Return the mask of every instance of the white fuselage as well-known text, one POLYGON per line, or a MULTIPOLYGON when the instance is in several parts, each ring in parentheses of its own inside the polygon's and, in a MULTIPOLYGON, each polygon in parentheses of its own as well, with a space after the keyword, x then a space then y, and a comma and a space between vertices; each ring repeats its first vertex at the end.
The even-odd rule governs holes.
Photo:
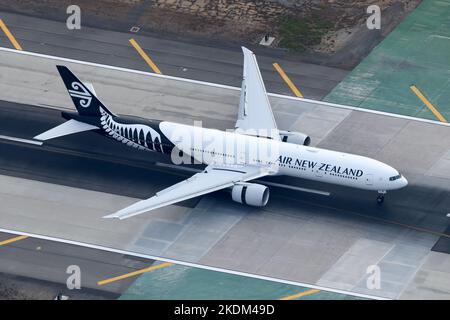
POLYGON ((407 185, 407 180, 399 174, 397 170, 379 161, 366 157, 323 149, 288 143, 263 137, 258 137, 231 132, 173 123, 162 121, 160 125, 160 130, 177 148, 183 152, 183 156, 178 153, 172 155, 172 161, 177 164, 186 163, 192 156, 198 163, 237 166, 243 165, 258 166, 262 168, 269 168, 273 175, 285 175, 323 182, 347 186, 361 189, 383 191, 398 189, 407 185))

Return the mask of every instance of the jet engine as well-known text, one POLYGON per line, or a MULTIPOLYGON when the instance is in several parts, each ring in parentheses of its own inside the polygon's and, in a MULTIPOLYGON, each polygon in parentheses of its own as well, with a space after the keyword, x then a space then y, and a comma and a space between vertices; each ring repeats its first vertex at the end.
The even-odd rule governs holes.
POLYGON ((309 136, 305 134, 299 132, 283 131, 279 131, 281 140, 284 142, 288 142, 293 144, 309 146, 311 141, 311 140, 309 136))
POLYGON ((232 187, 232 200, 246 205, 262 207, 266 205, 269 199, 269 188, 263 185, 250 183, 241 183, 243 184, 238 184, 232 187))

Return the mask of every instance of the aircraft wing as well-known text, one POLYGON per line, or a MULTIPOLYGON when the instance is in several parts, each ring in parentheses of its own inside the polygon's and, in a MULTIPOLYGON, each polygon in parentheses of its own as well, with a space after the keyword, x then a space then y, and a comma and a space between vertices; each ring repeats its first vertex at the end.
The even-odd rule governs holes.
POLYGON ((115 213, 103 217, 106 218, 112 218, 125 219, 149 211, 209 193, 230 187, 239 182, 243 182, 259 178, 268 175, 270 172, 263 167, 243 166, 229 166, 229 167, 209 165, 205 170, 183 181, 156 193, 156 195, 148 199, 140 201, 115 213))
POLYGON ((235 127, 237 131, 244 130, 244 134, 263 136, 278 140, 280 139, 277 127, 268 98, 262 77, 258 65, 256 58, 253 52, 242 46, 244 57, 243 80, 241 90, 241 94, 237 121, 235 127), (245 132, 246 129, 250 131, 245 132))

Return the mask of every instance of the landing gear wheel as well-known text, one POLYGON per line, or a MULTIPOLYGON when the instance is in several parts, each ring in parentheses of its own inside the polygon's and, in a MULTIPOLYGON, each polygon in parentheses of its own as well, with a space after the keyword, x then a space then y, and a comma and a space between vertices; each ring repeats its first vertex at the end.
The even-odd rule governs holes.
POLYGON ((378 204, 382 204, 384 201, 384 195, 379 195, 377 198, 377 202, 378 204))

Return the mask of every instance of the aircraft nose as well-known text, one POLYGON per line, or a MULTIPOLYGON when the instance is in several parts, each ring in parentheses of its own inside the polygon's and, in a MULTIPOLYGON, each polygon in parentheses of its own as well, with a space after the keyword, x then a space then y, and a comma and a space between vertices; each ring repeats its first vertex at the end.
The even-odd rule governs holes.
POLYGON ((408 184, 408 180, 404 177, 403 176, 400 180, 400 183, 402 188, 407 186, 408 184))

